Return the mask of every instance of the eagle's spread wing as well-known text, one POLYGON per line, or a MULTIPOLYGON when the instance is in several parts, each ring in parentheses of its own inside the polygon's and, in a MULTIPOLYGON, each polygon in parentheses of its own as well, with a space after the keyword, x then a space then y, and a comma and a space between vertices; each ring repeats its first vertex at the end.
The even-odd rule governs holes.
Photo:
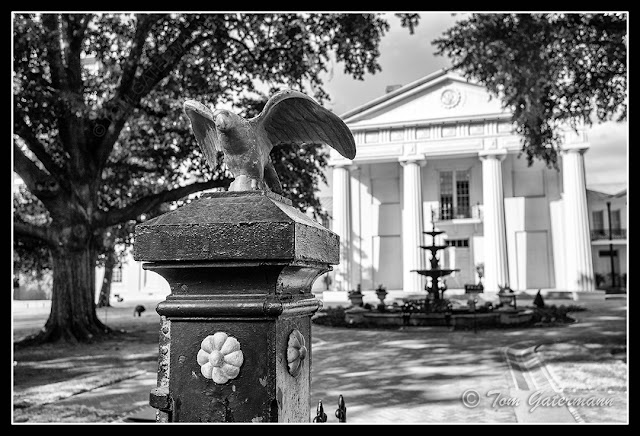
POLYGON ((184 111, 191 121, 191 126, 197 141, 204 155, 212 170, 215 170, 217 163, 217 154, 222 151, 222 147, 218 135, 213 118, 213 114, 211 110, 202 104, 194 100, 187 100, 184 104, 184 111))
POLYGON ((343 121, 337 116, 317 103, 310 97, 300 92, 292 90, 285 90, 277 93, 269 100, 260 114, 250 121, 263 126, 268 135, 269 140, 275 145, 286 143, 319 143, 326 144, 337 150, 340 154, 349 159, 353 159, 356 154, 355 142, 352 133, 343 121))

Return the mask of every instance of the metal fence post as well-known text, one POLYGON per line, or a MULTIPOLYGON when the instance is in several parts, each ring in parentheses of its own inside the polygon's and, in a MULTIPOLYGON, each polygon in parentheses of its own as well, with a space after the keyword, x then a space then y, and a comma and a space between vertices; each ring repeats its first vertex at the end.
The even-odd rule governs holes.
POLYGON ((322 305, 310 291, 316 278, 339 262, 339 237, 292 207, 289 200, 267 191, 213 192, 136 227, 134 259, 146 262, 144 268, 158 273, 170 283, 171 293, 156 309, 163 319, 160 331, 158 387, 151 392, 150 404, 159 410, 157 422, 310 422, 311 317, 322 305))

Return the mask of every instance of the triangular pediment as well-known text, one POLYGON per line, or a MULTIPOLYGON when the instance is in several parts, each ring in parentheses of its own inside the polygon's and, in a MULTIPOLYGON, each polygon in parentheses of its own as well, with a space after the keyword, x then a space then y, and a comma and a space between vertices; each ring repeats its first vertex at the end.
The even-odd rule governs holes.
POLYGON ((404 86, 342 115, 342 118, 349 127, 355 127, 371 125, 394 125, 400 123, 457 120, 468 118, 475 119, 486 117, 495 117, 506 114, 499 99, 491 96, 484 86, 469 82, 460 75, 450 72, 440 71, 404 86))

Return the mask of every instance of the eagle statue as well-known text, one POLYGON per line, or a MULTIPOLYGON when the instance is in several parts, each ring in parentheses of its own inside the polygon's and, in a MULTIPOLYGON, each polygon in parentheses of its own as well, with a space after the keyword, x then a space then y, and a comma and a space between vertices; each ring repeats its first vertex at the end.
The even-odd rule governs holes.
POLYGON ((356 154, 355 142, 351 131, 339 117, 323 107, 310 97, 298 91, 287 89, 274 94, 268 101, 260 114, 253 118, 246 119, 229 110, 223 109, 212 111, 204 105, 194 100, 185 101, 184 110, 191 122, 191 126, 199 146, 212 169, 216 167, 219 152, 223 153, 225 163, 236 179, 229 185, 229 191, 268 190, 281 194, 283 189, 270 158, 270 152, 274 146, 293 143, 298 144, 311 143, 329 145, 346 158, 353 159, 356 154))

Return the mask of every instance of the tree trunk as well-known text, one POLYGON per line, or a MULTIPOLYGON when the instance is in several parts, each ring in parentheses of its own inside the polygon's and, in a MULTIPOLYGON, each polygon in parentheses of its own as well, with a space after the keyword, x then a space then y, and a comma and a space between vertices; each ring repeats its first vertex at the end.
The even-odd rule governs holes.
POLYGON ((97 305, 98 308, 105 307, 110 307, 110 300, 111 286, 113 274, 113 270, 116 263, 116 259, 115 250, 112 248, 107 252, 104 270, 104 277, 102 283, 97 305))
POLYGON ((53 342, 62 340, 69 342, 87 342, 94 338, 112 332, 97 318, 95 303, 95 250, 88 244, 80 249, 73 249, 62 247, 52 250, 53 270, 53 287, 51 309, 49 317, 42 331, 36 335, 23 340, 23 344, 30 343, 53 342))

